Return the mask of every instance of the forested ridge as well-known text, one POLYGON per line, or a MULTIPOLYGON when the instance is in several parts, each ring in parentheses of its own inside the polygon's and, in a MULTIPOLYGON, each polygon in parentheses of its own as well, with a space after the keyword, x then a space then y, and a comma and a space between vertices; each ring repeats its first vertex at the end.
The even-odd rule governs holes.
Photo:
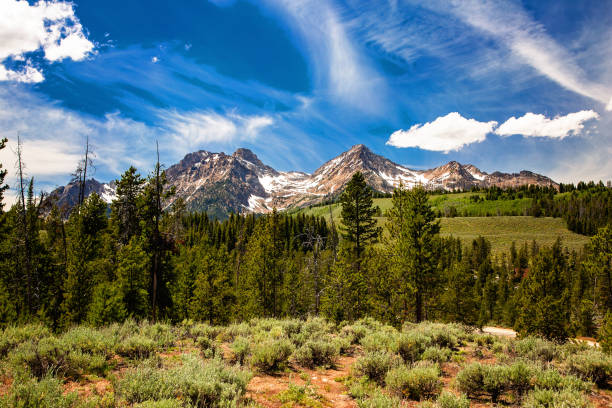
MULTIPOLYGON (((117 198, 109 207, 95 194, 82 198, 66 221, 57 207, 43 211, 43 198, 35 196, 34 180, 22 178, 17 202, 1 215, 0 244, 0 321, 3 326, 38 320, 58 331, 80 323, 101 325, 129 318, 178 321, 190 319, 222 324, 258 317, 299 317, 320 315, 337 322, 352 321, 369 316, 398 327, 405 321, 439 320, 480 326, 493 323, 516 328, 520 332, 561 340, 571 336, 601 336, 610 332, 612 299, 610 189, 600 185, 580 185, 558 198, 543 189, 531 190, 544 213, 557 212, 593 236, 584 251, 568 252, 560 241, 548 248, 536 243, 512 248, 506 255, 492 257, 489 243, 481 237, 466 245, 456 238, 440 238, 437 217, 428 202, 428 192, 420 188, 395 190, 384 231, 373 221, 377 211, 372 204, 373 192, 357 172, 341 196, 342 213, 339 219, 289 214, 275 211, 267 215, 233 215, 221 222, 202 213, 187 213, 179 199, 168 209, 162 203, 174 193, 167 186, 159 162, 150 176, 144 178, 133 166, 117 181, 117 198)), ((520 190, 489 190, 487 195, 522 194, 520 190)), ((78 169, 77 176, 85 180, 87 158, 78 169)))

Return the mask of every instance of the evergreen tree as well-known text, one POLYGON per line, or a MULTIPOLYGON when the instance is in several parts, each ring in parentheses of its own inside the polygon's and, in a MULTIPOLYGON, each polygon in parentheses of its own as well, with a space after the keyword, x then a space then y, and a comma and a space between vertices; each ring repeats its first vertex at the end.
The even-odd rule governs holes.
POLYGON ((128 244, 122 247, 118 254, 118 266, 116 274, 116 284, 120 289, 124 307, 127 315, 139 319, 146 318, 150 312, 150 305, 148 293, 150 285, 150 259, 147 255, 140 237, 133 237, 128 244))
POLYGON ((128 243, 135 236, 140 234, 140 218, 139 209, 142 191, 145 181, 137 172, 136 168, 131 166, 121 177, 117 182, 116 187, 116 198, 111 205, 111 221, 119 238, 119 242, 124 245, 128 243))
POLYGON ((388 212, 388 222, 389 238, 387 247, 393 260, 393 267, 399 269, 399 273, 406 286, 402 288, 403 296, 408 297, 414 296, 415 317, 417 322, 423 321, 424 315, 423 307, 426 296, 432 292, 439 280, 437 269, 436 247, 435 243, 439 233, 440 227, 434 212, 428 202, 427 192, 419 185, 411 190, 406 190, 401 187, 394 190, 392 201, 393 205, 388 212))
POLYGON ((535 255, 531 263, 527 277, 521 283, 517 299, 518 317, 514 328, 522 335, 537 335, 556 340, 565 340, 569 333, 569 293, 564 277, 566 265, 566 260, 561 250, 560 242, 558 241, 550 248, 543 247, 535 255))
POLYGON ((356 172, 352 177, 341 196, 340 200, 342 207, 341 217, 342 221, 341 231, 344 238, 352 244, 352 248, 358 260, 361 258, 362 252, 367 244, 377 241, 381 230, 376 225, 376 221, 374 218, 377 210, 373 207, 372 190, 366 183, 362 173, 356 172))

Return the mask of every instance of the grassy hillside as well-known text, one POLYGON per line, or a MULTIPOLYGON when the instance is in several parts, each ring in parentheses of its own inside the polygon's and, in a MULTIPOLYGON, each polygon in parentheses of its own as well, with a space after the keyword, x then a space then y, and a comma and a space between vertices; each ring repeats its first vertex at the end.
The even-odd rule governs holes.
POLYGON ((495 254, 508 251, 513 241, 519 246, 526 242, 536 241, 542 245, 551 245, 559 236, 564 246, 577 250, 581 248, 588 242, 589 238, 568 230, 563 219, 544 217, 540 218, 521 216, 504 216, 500 217, 467 217, 441 218, 441 233, 446 236, 451 235, 461 238, 465 242, 469 242, 480 235, 491 241, 492 251, 495 254))
POLYGON ((406 324, 400 331, 369 318, 339 327, 319 317, 306 320, 257 319, 224 327, 186 321, 178 325, 127 322, 97 329, 85 326, 74 327, 64 333, 52 334, 43 326, 10 327, 0 334, 0 407, 80 408, 99 407, 169 408, 224 407, 378 407, 385 408, 414 407, 428 400, 431 408, 508 406, 539 407, 589 407, 610 406, 612 396, 605 390, 612 379, 612 357, 583 344, 558 344, 532 337, 520 340, 481 334, 466 325, 433 323, 406 324))
MULTIPOLYGON (((519 246, 525 242, 529 243, 534 240, 541 244, 550 245, 559 237, 562 239, 563 245, 576 250, 582 248, 584 244, 588 242, 588 237, 580 235, 568 230, 563 219, 546 217, 538 218, 526 216, 474 216, 470 217, 441 218, 442 234, 446 236, 451 235, 461 238, 467 243, 479 236, 483 236, 491 242, 493 254, 497 254, 508 251, 513 241, 519 246)), ((516 211, 518 215, 531 205, 531 199, 527 198, 512 200, 505 200, 472 202, 469 197, 474 193, 456 193, 458 194, 434 195, 429 198, 433 208, 443 212, 445 208, 452 206, 456 207, 460 215, 466 211, 472 214, 495 214, 500 210, 516 211)), ((306 208, 296 211, 311 215, 323 216, 330 220, 330 208, 335 221, 339 223, 341 212, 341 207, 339 203, 325 206, 306 208)), ((380 207, 383 214, 392 204, 390 198, 374 199, 374 205, 380 207)), ((379 225, 383 226, 386 221, 386 217, 378 217, 379 225)))
MULTIPOLYGON (((482 216, 514 213, 517 215, 523 215, 527 209, 531 206, 532 198, 526 198, 511 200, 494 200, 492 201, 484 200, 485 193, 454 193, 456 194, 433 195, 429 197, 429 201, 434 209, 443 213, 452 207, 456 209, 459 216, 465 215, 474 216, 482 216), (474 202, 470 197, 475 196, 481 197, 482 201, 474 202)), ((329 212, 330 206, 322 206, 318 207, 306 208, 295 211, 311 215, 321 215, 328 216, 329 212)), ((379 207, 383 213, 392 206, 390 198, 379 198, 374 200, 374 205, 379 207)), ((332 204, 331 206, 334 217, 340 216, 340 204, 332 204)))

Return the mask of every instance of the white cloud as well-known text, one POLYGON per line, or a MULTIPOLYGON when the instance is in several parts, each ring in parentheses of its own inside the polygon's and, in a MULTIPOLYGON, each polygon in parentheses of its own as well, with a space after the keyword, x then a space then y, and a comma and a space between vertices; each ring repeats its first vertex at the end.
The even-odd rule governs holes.
POLYGON ((0 138, 7 137, 9 141, 7 148, 0 150, 0 162, 9 173, 7 182, 12 188, 15 184, 15 153, 18 133, 22 138, 23 155, 27 177, 34 177, 37 190, 44 189, 48 191, 58 184, 66 183, 81 157, 86 136, 89 136, 95 155, 94 163, 96 167, 95 177, 107 181, 132 164, 147 169, 154 160, 153 150, 154 146, 149 139, 158 136, 157 130, 139 122, 124 118, 117 114, 109 114, 101 118, 92 117, 69 110, 29 92, 25 92, 17 85, 2 85, 0 89, 0 138))
POLYGON ((0 5, 0 67, 0 80, 7 80, 23 82, 39 82, 43 80, 43 75, 40 70, 31 66, 31 61, 27 58, 28 54, 39 50, 43 51, 45 59, 51 62, 60 61, 67 58, 77 61, 84 59, 94 50, 94 44, 87 39, 82 26, 75 14, 73 4, 59 0, 41 1, 31 4, 26 1, 14 0, 1 0, 0 5), (26 61, 26 65, 19 71, 11 70, 4 65, 9 58, 15 61, 26 61))
POLYGON ((608 111, 612 111, 612 96, 606 107, 607 112, 608 111))
POLYGON ((223 115, 210 111, 203 111, 182 113, 175 111, 160 111, 158 115, 176 142, 176 146, 183 150, 198 148, 207 143, 229 143, 237 141, 253 141, 266 128, 274 124, 274 119, 268 116, 262 115, 245 116, 233 112, 223 115))
POLYGON ((498 123, 494 121, 486 122, 480 122, 476 120, 464 118, 458 112, 452 112, 444 116, 438 118, 432 122, 414 125, 408 130, 399 130, 394 132, 390 137, 386 144, 398 147, 416 147, 427 150, 448 152, 452 150, 458 150, 468 144, 484 141, 488 132, 489 134, 498 123))
POLYGON ((547 118, 541 114, 535 114, 530 112, 519 118, 513 117, 510 118, 496 129, 495 133, 502 136, 517 135, 521 135, 529 137, 541 137, 558 138, 562 139, 568 136, 578 134, 584 127, 584 122, 590 120, 599 118, 598 114, 591 110, 584 110, 563 116, 557 116, 552 119, 547 118))
POLYGON ((10 70, 5 68, 1 63, 0 66, 0 81, 12 81, 26 83, 36 83, 41 82, 45 79, 42 73, 39 69, 35 68, 28 64, 23 68, 19 71, 10 70))

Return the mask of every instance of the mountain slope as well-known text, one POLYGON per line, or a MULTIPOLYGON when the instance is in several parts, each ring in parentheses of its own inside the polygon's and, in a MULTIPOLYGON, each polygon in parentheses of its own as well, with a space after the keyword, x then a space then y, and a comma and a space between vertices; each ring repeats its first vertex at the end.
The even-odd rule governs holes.
MULTIPOLYGON (((413 170, 397 164, 386 158, 376 154, 363 145, 356 145, 349 150, 323 164, 312 174, 300 172, 283 172, 266 165, 249 149, 239 149, 231 155, 209 152, 203 150, 187 154, 182 160, 168 168, 166 172, 168 183, 176 188, 176 197, 184 198, 189 210, 207 211, 210 215, 223 218, 230 212, 249 212, 266 213, 274 208, 281 209, 311 205, 333 197, 340 193, 356 171, 362 172, 371 188, 381 192, 390 192, 401 184, 409 189, 419 184, 429 189, 468 189, 473 186, 486 187, 492 186, 515 187, 528 184, 559 187, 554 181, 544 176, 527 171, 512 174, 496 172, 488 174, 469 164, 465 165, 452 161, 442 166, 427 170, 413 170)), ((52 194, 60 205, 72 206, 76 201, 78 186, 70 184, 55 190, 52 194)), ((114 184, 102 184, 91 178, 88 182, 87 195, 94 191, 109 201, 114 197, 114 184)))

